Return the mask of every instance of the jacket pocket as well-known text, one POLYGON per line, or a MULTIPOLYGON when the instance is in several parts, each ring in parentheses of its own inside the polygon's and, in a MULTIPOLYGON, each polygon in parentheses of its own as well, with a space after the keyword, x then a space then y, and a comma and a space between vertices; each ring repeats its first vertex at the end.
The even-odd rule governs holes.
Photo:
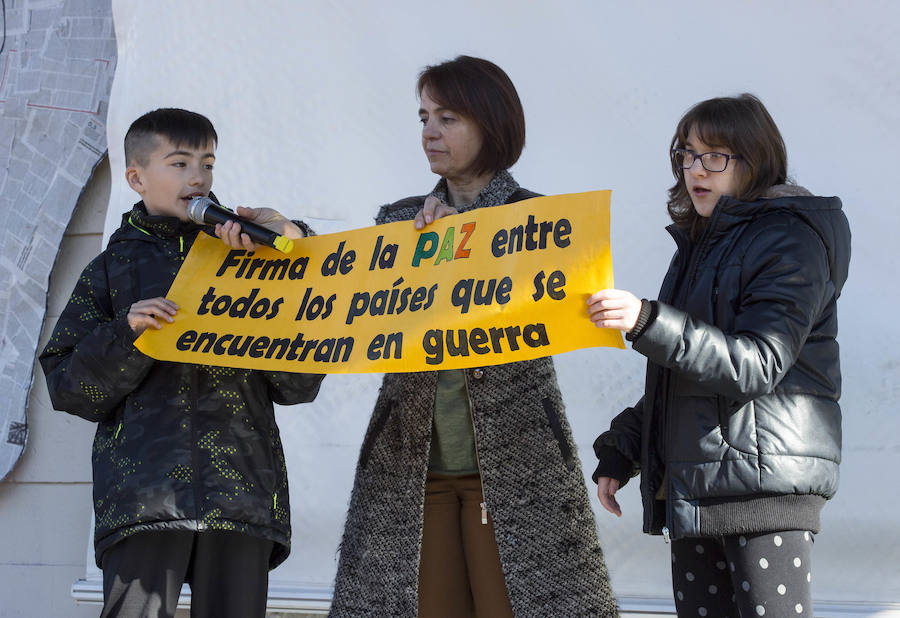
POLYGON ((755 414, 755 407, 752 401, 744 404, 737 403, 719 395, 716 398, 718 413, 718 422, 724 444, 728 447, 743 453, 756 456, 759 452, 757 429, 755 414))
POLYGON ((574 469, 575 465, 575 459, 571 448, 565 436, 557 409, 550 398, 545 398, 541 401, 552 431, 557 442, 565 465, 570 470, 574 469))
POLYGON ((375 408, 373 421, 362 445, 359 462, 361 468, 365 468, 371 455, 371 451, 377 438, 383 430, 386 424, 395 403, 393 400, 388 400, 381 406, 375 408))

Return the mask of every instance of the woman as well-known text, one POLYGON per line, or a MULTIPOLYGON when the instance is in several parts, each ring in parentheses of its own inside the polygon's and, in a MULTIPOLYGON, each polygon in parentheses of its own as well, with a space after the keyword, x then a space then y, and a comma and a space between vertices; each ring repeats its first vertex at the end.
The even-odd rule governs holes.
POLYGON ((598 496, 606 510, 622 515, 614 493, 640 471, 645 531, 671 538, 673 588, 678 616, 812 616, 810 554, 822 506, 837 491, 841 436, 840 389, 836 303, 849 268, 850 232, 838 198, 815 197, 801 187, 786 184, 786 148, 776 125, 758 98, 745 94, 738 97, 713 99, 696 104, 680 121, 671 144, 671 161, 676 183, 669 191, 670 230, 678 247, 657 301, 643 301, 622 290, 602 290, 588 299, 589 313, 596 326, 624 330, 634 349, 648 358, 645 397, 613 419, 610 429, 596 440, 598 496))
MULTIPOLYGON (((616 611, 588 497, 550 358, 482 368, 386 375, 362 447, 342 543, 331 613, 332 617, 396 617, 613 616, 616 611)), ((411 197, 381 208, 377 223, 415 219, 419 228, 436 217, 522 200, 537 195, 520 188, 507 170, 517 161, 525 141, 524 115, 514 85, 500 68, 485 60, 464 56, 423 70, 418 81, 422 143, 432 171, 442 177, 429 196, 411 197)))

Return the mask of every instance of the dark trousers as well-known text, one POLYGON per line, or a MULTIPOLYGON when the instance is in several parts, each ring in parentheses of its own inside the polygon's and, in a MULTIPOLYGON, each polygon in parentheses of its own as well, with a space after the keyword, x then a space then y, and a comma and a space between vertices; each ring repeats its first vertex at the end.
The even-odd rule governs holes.
POLYGON ((807 531, 786 531, 771 533, 747 534, 714 539, 708 538, 682 538, 671 543, 673 589, 678 617, 742 618, 775 617, 811 618, 813 614, 810 585, 811 577, 811 553, 814 537, 807 531))
POLYGON ((482 523, 481 505, 483 501, 480 477, 476 475, 448 476, 429 474, 426 483, 422 544, 419 572, 418 614, 420 618, 513 618, 491 520, 488 516, 486 525, 482 523))
POLYGON ((104 607, 100 617, 133 618, 173 618, 182 584, 187 581, 191 588, 191 618, 249 618, 265 616, 268 582, 268 568, 273 542, 239 533, 224 531, 193 532, 189 531, 154 531, 138 533, 119 542, 107 549, 102 558, 104 586, 104 607))

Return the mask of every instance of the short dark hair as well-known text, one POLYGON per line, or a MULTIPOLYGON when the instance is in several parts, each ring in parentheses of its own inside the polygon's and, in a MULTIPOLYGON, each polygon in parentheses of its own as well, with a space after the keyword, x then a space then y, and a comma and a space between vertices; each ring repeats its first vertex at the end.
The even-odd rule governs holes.
POLYGON ((738 164, 741 175, 739 189, 734 197, 741 200, 754 200, 760 197, 769 187, 787 182, 787 154, 783 139, 773 119, 760 100, 752 94, 744 93, 736 97, 722 97, 705 100, 693 106, 680 120, 670 145, 670 156, 672 172, 677 183, 669 189, 667 207, 671 218, 677 224, 694 229, 700 217, 694 207, 684 181, 684 171, 671 154, 672 149, 685 147, 691 129, 695 129, 700 140, 709 146, 726 148, 741 157, 728 164, 738 164))
POLYGON ((217 146, 217 134, 210 120, 201 114, 177 108, 160 108, 144 114, 133 122, 125 135, 124 142, 126 165, 137 164, 143 166, 148 164, 150 155, 157 146, 157 137, 164 137, 177 146, 187 146, 193 148, 199 148, 211 142, 217 146))
POLYGON ((518 161, 525 144, 525 124, 524 113, 517 91, 507 74, 493 62, 479 58, 462 55, 452 60, 426 67, 419 75, 416 88, 418 96, 427 87, 429 96, 443 107, 467 117, 476 123, 481 131, 483 142, 481 151, 474 162, 474 171, 479 174, 507 169, 518 161))

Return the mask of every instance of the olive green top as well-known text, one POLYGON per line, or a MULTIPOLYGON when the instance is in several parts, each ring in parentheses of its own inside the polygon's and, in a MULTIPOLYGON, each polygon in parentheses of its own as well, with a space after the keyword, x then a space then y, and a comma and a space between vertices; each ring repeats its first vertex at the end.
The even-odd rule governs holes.
POLYGON ((464 370, 445 370, 438 372, 432 435, 428 470, 435 473, 451 475, 475 474, 479 473, 471 411, 464 370))

